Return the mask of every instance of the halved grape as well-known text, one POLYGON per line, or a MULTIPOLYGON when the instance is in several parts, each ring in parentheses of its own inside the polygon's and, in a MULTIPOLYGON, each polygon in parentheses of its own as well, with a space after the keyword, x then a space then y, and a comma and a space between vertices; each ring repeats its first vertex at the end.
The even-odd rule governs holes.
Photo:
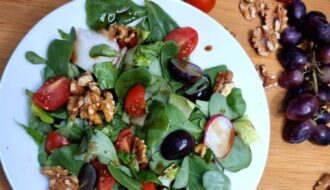
POLYGON ((310 94, 304 93, 306 94, 302 94, 295 98, 290 101, 287 108, 286 113, 287 118, 291 120, 300 121, 302 121, 312 117, 317 111, 319 107, 319 103, 318 99, 314 96, 310 94))
POLYGON ((322 44, 318 45, 315 51, 316 55, 316 57, 317 61, 321 62, 323 64, 330 64, 330 43, 328 44, 322 44))
POLYGON ((293 70, 291 71, 284 71, 281 75, 278 80, 279 85, 284 88, 290 88, 298 86, 302 84, 304 80, 304 77, 301 71, 299 70, 293 70))
POLYGON ((312 136, 313 129, 316 125, 314 121, 310 119, 309 119, 305 121, 292 121, 288 120, 285 125, 283 131, 283 137, 287 142, 297 144, 295 143, 300 143, 310 138, 311 134, 312 136))
POLYGON ((287 27, 281 34, 280 39, 280 43, 284 46, 296 46, 302 43, 303 39, 303 35, 302 34, 297 28, 293 27, 287 27))
POLYGON ((322 146, 329 145, 330 143, 330 128, 325 125, 321 124, 320 125, 316 125, 318 126, 314 128, 312 133, 310 137, 310 141, 318 145, 324 145, 322 146))
POLYGON ((199 80, 202 76, 202 69, 197 65, 192 63, 185 60, 177 59, 171 59, 169 63, 168 64, 168 68, 171 76, 176 80, 189 84, 193 84, 199 80))
POLYGON ((289 48, 285 48, 281 49, 278 55, 278 57, 283 67, 288 70, 294 70, 298 69, 299 70, 303 70, 306 65, 307 65, 308 61, 308 55, 306 51, 300 48, 296 47, 287 47, 289 48))
POLYGON ((306 14, 306 7, 304 3, 300 0, 294 0, 288 5, 287 9, 288 11, 289 23, 292 25, 296 25, 306 14))
POLYGON ((318 74, 318 79, 322 82, 328 84, 330 84, 330 65, 324 65, 320 67, 320 72, 318 74))

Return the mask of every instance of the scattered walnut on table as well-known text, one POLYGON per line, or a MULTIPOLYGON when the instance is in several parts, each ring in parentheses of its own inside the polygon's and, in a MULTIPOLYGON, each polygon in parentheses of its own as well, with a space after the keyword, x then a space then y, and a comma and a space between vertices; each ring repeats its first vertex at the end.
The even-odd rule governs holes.
POLYGON ((148 166, 149 160, 147 156, 147 147, 144 140, 141 139, 137 137, 134 137, 133 148, 133 154, 135 154, 138 162, 141 169, 145 169, 148 166))
POLYGON ((138 33, 132 28, 131 27, 119 24, 114 24, 109 27, 108 34, 109 39, 112 40, 116 41, 119 44, 120 48, 126 47, 129 49, 137 45, 138 41, 138 33))
POLYGON ((270 28, 274 29, 275 32, 280 32, 286 28, 287 26, 288 17, 287 16, 287 11, 282 5, 278 4, 275 8, 271 6, 272 7, 267 7, 265 17, 265 24, 270 28))
POLYGON ((49 190, 78 190, 79 186, 79 182, 77 177, 72 175, 69 175, 69 172, 60 166, 54 166, 52 167, 46 166, 41 168, 41 173, 49 178, 49 190))
POLYGON ((266 6, 266 4, 261 0, 240 0, 240 2, 239 7, 240 11, 244 17, 244 18, 248 20, 252 20, 256 18, 259 13, 263 13, 266 6))
POLYGON ((275 32, 274 29, 270 28, 266 25, 265 25, 261 27, 257 27, 256 29, 253 33, 252 39, 253 47, 256 48, 258 54, 262 56, 267 56, 272 52, 276 51, 279 45, 278 40, 279 36, 278 33, 275 32))
POLYGON ((314 190, 326 190, 330 189, 330 175, 329 173, 325 173, 327 174, 322 175, 320 179, 319 179, 314 187, 314 190))
POLYGON ((234 86, 234 84, 232 80, 233 79, 233 75, 232 71, 228 70, 228 71, 219 72, 216 78, 216 80, 213 88, 213 92, 220 93, 225 96, 228 96, 231 92, 234 86))
POLYGON ((271 76, 268 72, 265 64, 259 64, 255 66, 256 69, 258 73, 261 80, 262 80, 263 84, 264 87, 268 87, 277 86, 276 77, 277 76, 273 75, 271 76))

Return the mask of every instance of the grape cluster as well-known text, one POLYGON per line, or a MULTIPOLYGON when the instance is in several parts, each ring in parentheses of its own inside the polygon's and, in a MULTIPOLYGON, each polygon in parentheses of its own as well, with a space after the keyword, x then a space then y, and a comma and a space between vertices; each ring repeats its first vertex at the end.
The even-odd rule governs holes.
POLYGON ((278 53, 278 58, 285 70, 280 76, 278 82, 281 87, 289 89, 283 101, 283 104, 286 110, 286 116, 287 120, 284 127, 283 133, 283 137, 287 142, 294 143, 300 143, 307 140, 319 145, 330 145, 330 128, 326 125, 330 123, 330 29, 330 25, 326 17, 322 12, 316 11, 307 12, 305 4, 300 0, 292 0, 287 5, 289 21, 289 27, 284 30, 281 34, 280 42, 282 46, 278 53))

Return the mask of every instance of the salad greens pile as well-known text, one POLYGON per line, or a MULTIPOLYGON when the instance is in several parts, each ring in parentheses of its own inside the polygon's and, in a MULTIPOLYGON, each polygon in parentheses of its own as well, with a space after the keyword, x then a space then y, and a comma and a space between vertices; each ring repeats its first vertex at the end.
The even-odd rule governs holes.
MULTIPOLYGON (((115 103, 115 111, 110 122, 105 121, 104 116, 100 113, 103 123, 97 125, 79 117, 72 117, 67 108, 73 81, 77 81, 86 71, 73 61, 72 57, 77 37, 76 29, 72 28, 69 33, 59 30, 61 38, 52 41, 48 47, 47 58, 43 58, 32 52, 27 52, 25 56, 32 64, 45 64, 43 72, 44 84, 37 92, 25 91, 29 99, 30 111, 28 126, 21 125, 39 146, 38 160, 41 166, 60 166, 69 171, 72 176, 79 176, 79 182, 86 181, 99 189, 112 189, 149 190, 158 188, 165 189, 184 189, 213 190, 230 189, 230 179, 225 175, 225 171, 237 172, 249 166, 252 159, 250 146, 258 137, 251 121, 245 114, 247 105, 239 88, 233 88, 228 96, 212 91, 219 73, 229 70, 223 65, 201 71, 197 82, 178 80, 173 72, 173 59, 177 59, 178 54, 183 48, 175 41, 164 41, 165 37, 180 27, 161 7, 152 1, 146 0, 144 6, 139 6, 131 0, 86 0, 87 25, 93 30, 107 29, 114 24, 126 25, 139 19, 139 24, 131 28, 137 33, 137 43, 123 54, 106 44, 96 44, 89 50, 89 56, 93 58, 102 56, 110 58, 121 57, 118 65, 112 61, 92 63, 92 75, 102 93, 111 92, 115 103), (195 153, 194 149, 197 145, 205 143, 207 136, 210 120, 216 117, 223 117, 231 123, 235 135, 226 156, 220 156, 206 144, 205 155, 195 153), (173 150, 173 155, 182 155, 169 160, 162 150, 163 142, 172 132, 183 130, 184 135, 194 138, 192 142, 184 145, 185 136, 178 136, 171 144, 182 146, 189 152, 184 155, 178 150, 173 150), (147 165, 141 165, 139 154, 134 147, 135 139, 140 139, 146 149, 147 165), (92 164, 98 173, 97 181, 87 181, 94 178, 79 175, 84 169, 86 164, 92 164), (47 98, 42 99, 44 87, 48 89, 47 93, 59 95, 55 99, 47 98), (132 101, 139 102, 139 105, 128 106, 132 101)), ((191 71, 182 69, 185 76, 189 76, 191 71)), ((185 64, 191 64, 186 57, 181 60, 185 64)))

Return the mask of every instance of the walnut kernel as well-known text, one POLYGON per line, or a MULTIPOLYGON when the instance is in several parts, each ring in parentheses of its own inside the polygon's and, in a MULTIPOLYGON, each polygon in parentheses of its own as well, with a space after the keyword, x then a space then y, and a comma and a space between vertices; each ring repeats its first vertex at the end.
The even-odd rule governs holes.
POLYGON ((46 166, 41 169, 41 173, 49 178, 49 190, 78 190, 79 186, 79 182, 77 177, 72 175, 69 175, 69 172, 60 166, 54 166, 52 167, 46 166))
POLYGON ((252 39, 253 47, 256 48, 258 54, 262 56, 267 56, 272 52, 276 51, 279 45, 278 44, 278 40, 279 36, 278 33, 275 32, 274 29, 270 28, 266 25, 265 25, 261 27, 257 27, 253 34, 252 39))

